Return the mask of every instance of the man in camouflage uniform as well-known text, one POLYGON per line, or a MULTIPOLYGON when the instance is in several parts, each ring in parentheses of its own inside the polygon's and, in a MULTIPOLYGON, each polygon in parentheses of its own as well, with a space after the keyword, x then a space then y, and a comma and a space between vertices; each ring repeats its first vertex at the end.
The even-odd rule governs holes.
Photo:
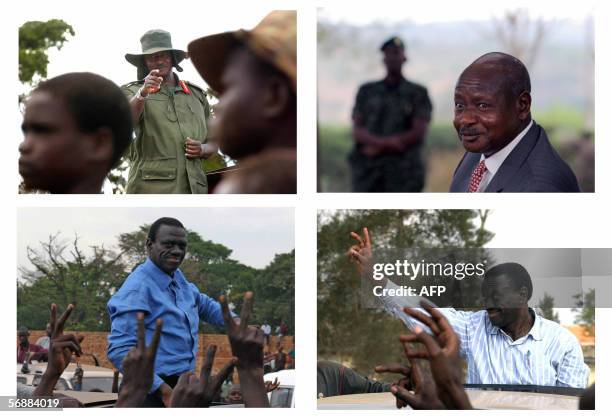
POLYGON ((173 68, 183 71, 179 64, 186 56, 186 52, 172 48, 170 33, 162 30, 150 30, 141 37, 142 54, 125 54, 125 59, 137 68, 137 81, 125 85, 121 88, 130 100, 135 128, 135 140, 129 150, 130 168, 127 189, 127 193, 154 193, 158 194, 175 193, 184 194, 208 193, 206 175, 202 167, 202 161, 217 152, 217 146, 206 143, 207 131, 207 122, 210 116, 210 107, 204 91, 196 85, 179 79, 173 68))
POLYGON ((380 49, 383 53, 387 75, 383 80, 364 84, 359 89, 353 111, 353 135, 355 146, 349 157, 352 173, 353 192, 421 192, 424 185, 425 169, 421 154, 421 148, 431 116, 432 107, 426 88, 405 79, 402 74, 402 67, 406 60, 403 42, 396 36, 385 42, 380 49))

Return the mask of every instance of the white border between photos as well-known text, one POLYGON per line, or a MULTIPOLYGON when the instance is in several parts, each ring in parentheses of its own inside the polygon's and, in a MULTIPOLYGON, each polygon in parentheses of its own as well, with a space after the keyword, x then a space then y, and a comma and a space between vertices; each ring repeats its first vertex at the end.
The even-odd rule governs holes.
MULTIPOLYGON (((355 1, 319 1, 314 2, 304 1, 267 1, 270 9, 298 9, 298 196, 159 196, 122 196, 118 199, 107 196, 16 196, 14 174, 17 169, 17 145, 20 132, 15 128, 21 121, 2 118, 8 133, 1 144, 0 165, 5 177, 0 186, 5 235, 0 248, 6 262, 6 275, 0 288, 0 303, 3 307, 2 332, 7 335, 14 334, 16 319, 16 223, 18 207, 144 207, 148 206, 171 207, 295 207, 296 287, 296 335, 298 348, 296 406, 294 410, 252 410, 247 413, 256 416, 283 415, 380 415, 382 411, 316 411, 316 248, 317 210, 351 208, 411 208, 415 209, 486 208, 516 212, 517 234, 514 242, 508 242, 508 247, 611 247, 612 164, 607 161, 612 152, 612 106, 607 99, 612 89, 612 65, 609 41, 612 37, 612 8, 607 1, 598 1, 596 9, 596 193, 587 195, 451 195, 446 194, 396 195, 316 194, 316 30, 317 8, 332 4, 356 8, 355 1)), ((36 7, 36 0, 19 2, 2 15, 0 29, 5 48, 1 77, 11 85, 0 100, 0 114, 13 114, 18 87, 17 73, 17 26, 23 9, 36 7)), ((600 415, 612 408, 610 396, 604 394, 612 389, 610 378, 604 370, 612 369, 612 358, 605 354, 612 343, 612 330, 601 324, 598 328, 596 349, 598 380, 597 412, 567 411, 564 415, 600 415)), ((12 341, 9 337, 0 347, 0 395, 10 395, 15 388, 14 365, 10 359, 14 353, 12 341)), ((244 415, 245 411, 236 409, 185 410, 184 415, 244 415)), ((182 0, 181 14, 188 10, 192 18, 200 6, 205 9, 206 3, 193 0, 182 0)), ((597 309, 597 323, 607 323, 612 317, 611 309, 597 309)), ((224 1, 219 7, 226 7, 229 13, 236 13, 244 1, 224 1)), ((63 7, 79 7, 79 3, 66 0, 55 0, 59 17, 63 7)), ((98 7, 114 7, 120 15, 121 2, 91 5, 93 13, 98 7)), ((399 6, 397 2, 377 1, 369 7, 399 6)), ((487 411, 487 415, 495 416, 508 415, 509 411, 487 411)), ((148 410, 149 415, 168 415, 166 410, 148 410)), ((417 1, 406 2, 406 12, 419 5, 417 1)), ((131 411, 111 410, 111 415, 128 415, 131 411)), ((83 410, 64 410, 66 414, 83 415, 83 410)), ((430 411, 427 415, 451 415, 447 412, 430 411)), ((557 416, 557 412, 541 411, 542 415, 557 416)), ((99 410, 88 410, 86 414, 105 413, 99 410)), ((118 19, 129 24, 129 15, 118 19)), ((466 412, 465 415, 483 415, 478 412, 466 412)), ((555 7, 556 2, 550 1, 550 7, 555 7)), ((153 0, 154 7, 162 3, 153 0)))

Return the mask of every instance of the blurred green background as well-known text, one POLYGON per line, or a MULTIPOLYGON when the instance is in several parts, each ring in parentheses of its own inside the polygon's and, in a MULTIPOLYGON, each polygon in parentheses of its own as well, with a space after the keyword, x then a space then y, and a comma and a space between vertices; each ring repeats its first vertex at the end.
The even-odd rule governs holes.
MULTIPOLYGON (((454 85, 460 72, 478 56, 491 51, 503 51, 518 57, 528 66, 532 83, 532 117, 545 128, 554 147, 575 172, 583 191, 594 192, 594 66, 593 21, 589 12, 566 19, 534 17, 525 9, 510 9, 488 20, 443 22, 415 22, 408 17, 382 21, 376 20, 375 12, 370 23, 353 23, 337 16, 334 11, 322 9, 319 16, 318 33, 318 119, 319 127, 318 172, 319 190, 325 192, 350 192, 350 174, 347 157, 353 145, 350 116, 358 86, 365 82, 383 78, 384 72, 378 47, 388 36, 398 35, 406 42, 408 61, 404 68, 405 77, 427 87, 434 107, 433 117, 423 150, 427 171, 425 192, 447 192, 453 173, 463 153, 452 123, 454 85)), ((387 11, 388 16, 403 16, 404 12, 387 11)))

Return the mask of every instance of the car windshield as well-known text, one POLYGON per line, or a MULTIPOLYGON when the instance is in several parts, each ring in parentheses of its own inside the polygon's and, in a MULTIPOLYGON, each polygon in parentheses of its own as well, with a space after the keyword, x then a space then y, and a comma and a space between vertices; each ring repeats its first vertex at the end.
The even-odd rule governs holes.
POLYGON ((288 387, 280 387, 271 392, 270 405, 271 407, 280 408, 287 408, 291 407, 291 404, 293 389, 288 387))
POLYGON ((88 377, 86 376, 83 378, 81 391, 86 392, 95 391, 102 392, 106 392, 110 393, 112 391, 113 377, 88 377))

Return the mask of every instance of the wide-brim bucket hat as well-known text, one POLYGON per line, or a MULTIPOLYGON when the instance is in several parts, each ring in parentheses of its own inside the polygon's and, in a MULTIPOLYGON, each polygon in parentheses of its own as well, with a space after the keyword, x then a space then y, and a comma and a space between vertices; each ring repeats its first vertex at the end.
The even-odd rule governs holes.
POLYGON ((290 81, 294 92, 296 91, 297 75, 296 57, 297 53, 296 28, 296 11, 279 11, 271 12, 251 30, 239 30, 206 36, 195 40, 189 43, 188 48, 189 56, 199 73, 209 86, 218 93, 223 93, 224 88, 221 79, 227 61, 233 50, 240 45, 245 45, 257 56, 272 65, 286 75, 290 81))
POLYGON ((181 72, 184 70, 178 64, 187 57, 187 53, 182 50, 173 48, 170 33, 160 29, 148 30, 140 39, 142 53, 125 54, 125 58, 128 62, 137 67, 137 79, 139 80, 144 79, 149 72, 146 67, 144 60, 144 56, 164 51, 168 51, 172 53, 174 60, 174 65, 177 70, 181 72))

